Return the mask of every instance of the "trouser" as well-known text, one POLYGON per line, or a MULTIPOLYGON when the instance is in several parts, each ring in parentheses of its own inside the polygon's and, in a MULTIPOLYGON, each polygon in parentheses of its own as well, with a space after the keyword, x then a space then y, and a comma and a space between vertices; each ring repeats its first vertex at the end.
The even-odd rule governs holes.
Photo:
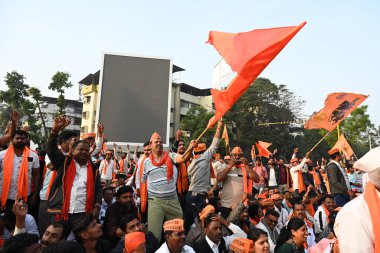
POLYGON ((185 232, 187 234, 192 224, 191 221, 192 223, 193 216, 191 208, 189 208, 189 205, 186 200, 187 196, 187 192, 182 193, 184 194, 178 194, 178 197, 180 205, 183 211, 184 220, 185 232))
POLYGON ((148 230, 152 232, 160 242, 161 241, 162 229, 164 221, 171 220, 177 218, 183 218, 183 213, 177 197, 173 199, 168 199, 168 200, 155 197, 148 197, 148 204, 149 205, 148 212, 148 230))
POLYGON ((50 222, 50 215, 47 211, 48 201, 46 200, 41 200, 40 203, 38 215, 38 223, 39 233, 41 237, 45 232, 46 228, 49 226, 50 222))
POLYGON ((279 186, 279 191, 280 193, 284 193, 285 190, 288 190, 287 185, 288 184, 282 184, 280 185, 279 186))
POLYGON ((189 214, 190 219, 185 220, 185 230, 188 231, 195 220, 197 218, 199 218, 199 214, 203 209, 206 205, 206 203, 207 193, 198 193, 190 191, 187 194, 186 198, 186 202, 187 204, 185 209, 186 211, 185 212, 189 214))
POLYGON ((227 218, 231 212, 233 210, 230 208, 224 207, 220 207, 220 211, 221 215, 224 219, 228 219, 227 218))
POLYGON ((334 199, 335 201, 337 206, 339 207, 343 207, 346 203, 350 201, 350 196, 347 194, 336 194, 334 195, 334 199))

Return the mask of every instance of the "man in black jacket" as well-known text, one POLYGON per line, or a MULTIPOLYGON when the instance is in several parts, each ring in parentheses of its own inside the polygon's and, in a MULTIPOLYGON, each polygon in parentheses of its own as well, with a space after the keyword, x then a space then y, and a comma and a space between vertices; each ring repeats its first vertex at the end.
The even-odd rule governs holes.
POLYGON ((268 163, 267 170, 268 174, 267 185, 269 189, 278 189, 279 185, 279 176, 280 178, 279 170, 273 158, 269 158, 268 163))
POLYGON ((98 171, 95 165, 91 163, 89 151, 90 147, 88 143, 84 141, 78 141, 73 144, 72 156, 63 154, 58 148, 57 142, 58 134, 72 122, 64 116, 58 116, 54 121, 52 130, 47 143, 47 153, 53 165, 53 169, 57 171, 56 177, 50 191, 49 199, 48 212, 53 215, 51 219, 60 218, 68 229, 72 227, 72 222, 77 219, 91 213, 96 217, 98 217, 102 200, 102 187, 98 171))
POLYGON ((343 207, 346 203, 350 201, 350 197, 354 197, 356 195, 350 190, 350 186, 349 182, 348 177, 343 167, 340 165, 341 155, 338 149, 334 148, 327 153, 330 155, 331 160, 326 169, 331 194, 333 195, 337 206, 343 207))

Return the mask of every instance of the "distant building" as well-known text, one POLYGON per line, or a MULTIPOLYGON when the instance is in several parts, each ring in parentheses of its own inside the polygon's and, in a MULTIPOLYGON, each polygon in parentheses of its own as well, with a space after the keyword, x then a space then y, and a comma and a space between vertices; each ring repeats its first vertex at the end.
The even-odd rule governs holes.
MULTIPOLYGON (((171 113, 170 118, 170 143, 174 140, 175 133, 179 128, 180 121, 186 114, 189 109, 194 106, 201 105, 209 111, 213 111, 213 104, 210 89, 200 89, 184 83, 179 83, 173 82, 172 85, 171 113)), ((96 114, 98 99, 98 88, 100 71, 95 72, 97 73, 87 75, 85 78, 79 81, 81 93, 83 101, 83 107, 81 129, 81 133, 91 132, 95 132, 96 127, 95 126, 96 114)), ((175 65, 173 65, 173 73, 184 71, 185 70, 175 65)))
MULTIPOLYGON (((83 107, 82 102, 75 100, 70 100, 66 99, 65 115, 71 118, 71 124, 65 129, 70 130, 80 133, 82 117, 82 109, 83 107)), ((48 132, 50 131, 53 125, 55 114, 58 110, 58 108, 56 104, 57 98, 43 96, 41 100, 41 111, 43 115, 48 132)), ((38 114, 38 109, 35 113, 38 114)))

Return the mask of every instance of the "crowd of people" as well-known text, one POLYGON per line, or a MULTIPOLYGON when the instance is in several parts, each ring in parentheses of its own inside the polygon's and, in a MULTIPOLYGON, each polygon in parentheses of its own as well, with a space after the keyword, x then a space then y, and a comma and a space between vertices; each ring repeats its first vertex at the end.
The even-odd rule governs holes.
POLYGON ((164 150, 163 141, 158 133, 154 133, 144 145, 141 154, 138 146, 132 154, 128 145, 126 151, 116 145, 110 148, 105 145, 103 123, 98 124, 96 133, 86 133, 79 136, 74 132, 64 129, 72 122, 64 114, 56 118, 50 133, 45 150, 30 150, 29 132, 18 128, 19 115, 15 112, 0 142, 3 149, 0 153, 0 202, 1 206, 0 227, 0 252, 8 253, 35 252, 51 253, 70 252, 103 253, 154 253, 215 253, 230 252, 234 253, 349 252, 380 252, 380 161, 380 148, 375 148, 356 162, 350 161, 344 164, 339 149, 331 149, 325 156, 330 160, 312 161, 308 152, 303 158, 295 147, 292 157, 287 158, 274 154, 268 159, 252 156, 248 161, 240 147, 234 147, 228 155, 223 157, 219 156, 222 122, 218 122, 211 146, 192 140, 187 148, 179 130, 176 139, 169 151, 164 150))

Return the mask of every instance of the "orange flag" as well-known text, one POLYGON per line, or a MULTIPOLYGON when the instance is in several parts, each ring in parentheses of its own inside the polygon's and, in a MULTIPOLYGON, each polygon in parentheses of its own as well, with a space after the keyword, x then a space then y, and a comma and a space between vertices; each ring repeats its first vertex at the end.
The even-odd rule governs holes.
POLYGON ((347 141, 343 134, 342 133, 339 137, 337 142, 332 149, 337 148, 338 148, 340 152, 342 152, 345 156, 348 161, 352 156, 354 153, 353 149, 351 147, 347 141))
POLYGON ((272 154, 268 149, 269 146, 273 144, 261 141, 258 141, 256 144, 256 146, 258 150, 258 152, 259 152, 257 156, 262 156, 268 158, 269 158, 270 154, 271 156, 272 154))
POLYGON ((226 140, 225 141, 226 148, 228 145, 229 147, 229 139, 227 130, 226 125, 225 123, 224 126, 224 130, 222 135, 222 139, 226 140))
POLYGON ((368 96, 360 94, 348 93, 333 93, 329 94, 325 101, 325 107, 318 112, 314 113, 310 119, 304 124, 304 129, 318 129, 323 128, 329 131, 331 131, 345 118, 363 102, 368 96))
POLYGON ((249 32, 237 33, 230 33, 211 31, 208 42, 214 46, 227 63, 231 66, 232 70, 237 73, 234 79, 231 81, 226 90, 211 89, 212 96, 216 111, 214 116, 209 121, 207 128, 211 128, 233 105, 243 94, 265 68, 281 51, 288 43, 306 23, 306 21, 297 26, 253 30, 249 32))

